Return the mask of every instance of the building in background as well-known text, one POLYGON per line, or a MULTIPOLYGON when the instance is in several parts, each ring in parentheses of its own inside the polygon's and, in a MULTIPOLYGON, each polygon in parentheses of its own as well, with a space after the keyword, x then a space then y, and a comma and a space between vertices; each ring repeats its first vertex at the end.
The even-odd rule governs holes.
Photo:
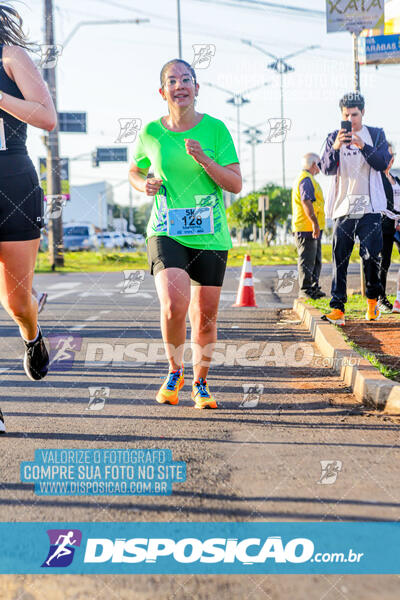
POLYGON ((120 233, 129 231, 128 230, 128 220, 125 218, 120 217, 122 218, 114 218, 113 221, 113 226, 114 230, 120 233))
POLYGON ((91 184, 76 186, 71 186, 70 191, 71 200, 67 201, 63 209, 63 223, 78 222, 87 222, 92 224, 97 228, 101 230, 113 227, 113 214, 112 214, 114 202, 113 187, 107 182, 102 181, 91 184))

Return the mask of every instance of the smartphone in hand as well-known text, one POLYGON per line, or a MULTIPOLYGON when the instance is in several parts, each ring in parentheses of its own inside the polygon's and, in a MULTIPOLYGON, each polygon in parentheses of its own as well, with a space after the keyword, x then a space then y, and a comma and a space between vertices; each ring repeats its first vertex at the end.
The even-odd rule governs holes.
POLYGON ((352 125, 350 121, 346 120, 347 121, 341 121, 341 129, 344 129, 348 134, 349 143, 351 143, 352 137, 351 132, 352 134, 352 125))

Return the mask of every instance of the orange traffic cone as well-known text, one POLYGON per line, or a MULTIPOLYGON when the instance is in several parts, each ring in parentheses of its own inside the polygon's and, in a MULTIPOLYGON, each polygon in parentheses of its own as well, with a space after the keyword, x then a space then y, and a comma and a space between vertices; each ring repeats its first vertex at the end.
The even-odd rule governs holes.
POLYGON ((241 275, 237 296, 235 304, 231 305, 234 307, 257 307, 255 296, 254 286, 253 281, 251 260, 250 255, 245 255, 241 275))

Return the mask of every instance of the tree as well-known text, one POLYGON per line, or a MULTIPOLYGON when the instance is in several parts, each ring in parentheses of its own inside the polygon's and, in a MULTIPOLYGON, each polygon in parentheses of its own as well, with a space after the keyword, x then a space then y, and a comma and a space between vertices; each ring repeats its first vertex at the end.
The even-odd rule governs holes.
POLYGON ((286 223, 288 218, 291 213, 291 189, 281 187, 269 182, 261 192, 261 195, 269 195, 269 209, 265 214, 265 230, 266 232, 265 241, 268 246, 276 237, 277 224, 283 225, 286 223))
POLYGON ((247 227, 261 227, 261 214, 258 210, 258 197, 261 195, 268 195, 269 199, 269 208, 265 215, 265 242, 268 246, 276 236, 276 230, 278 224, 284 225, 291 212, 291 189, 283 188, 272 183, 269 183, 259 191, 251 193, 244 197, 237 199, 227 210, 227 216, 230 227, 242 228, 247 227))

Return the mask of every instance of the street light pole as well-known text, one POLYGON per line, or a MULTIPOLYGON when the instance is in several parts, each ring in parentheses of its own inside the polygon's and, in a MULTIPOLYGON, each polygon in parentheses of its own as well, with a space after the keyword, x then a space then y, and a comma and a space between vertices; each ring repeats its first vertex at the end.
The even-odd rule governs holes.
MULTIPOLYGON (((267 66, 275 71, 280 75, 281 115, 282 126, 283 126, 284 112, 283 87, 283 75, 289 72, 293 72, 294 68, 289 65, 286 61, 286 59, 291 58, 309 50, 317 49, 319 46, 314 45, 305 47, 300 50, 283 57, 278 57, 255 44, 254 44, 249 40, 242 40, 242 42, 255 48, 264 54, 273 58, 275 61, 267 66)), ((285 136, 283 136, 282 145, 282 183, 284 189, 286 186, 285 159, 285 136)))
POLYGON ((178 36, 178 49, 179 57, 181 60, 182 56, 182 49, 181 28, 181 23, 180 4, 180 0, 177 0, 177 16, 178 36))
MULTIPOLYGON (((59 266, 64 266, 62 231, 62 217, 61 212, 53 212, 54 203, 53 197, 61 194, 60 160, 59 153, 59 127, 57 122, 56 127, 48 133, 46 147, 47 145, 47 159, 46 164, 47 182, 48 222, 48 245, 51 268, 53 272, 59 266)), ((50 49, 50 53, 54 51, 55 46, 54 41, 54 28, 53 5, 52 0, 45 0, 44 8, 45 30, 45 36, 46 44, 50 49)), ((43 69, 43 76, 48 86, 56 111, 57 111, 57 101, 56 70, 55 65, 51 68, 46 68, 46 62, 43 69)))
MULTIPOLYGON (((282 142, 281 146, 282 156, 282 178, 283 188, 286 188, 286 183, 285 160, 285 139, 283 139, 282 142)), ((281 106, 281 122, 283 123, 284 116, 284 112, 283 89, 283 70, 281 67, 280 74, 280 84, 281 106)))
POLYGON ((203 83, 209 86, 220 90, 231 95, 227 102, 233 104, 237 109, 237 113, 236 117, 237 123, 237 143, 238 157, 240 162, 241 148, 240 125, 240 108, 246 103, 250 102, 244 95, 262 88, 270 84, 267 82, 259 86, 254 87, 238 93, 208 82, 203 83))
POLYGON ((76 33, 80 27, 85 26, 96 25, 128 24, 139 24, 151 21, 148 19, 144 19, 136 18, 134 19, 128 19, 120 20, 122 19, 100 20, 91 20, 81 21, 76 24, 72 30, 65 39, 62 45, 64 49, 76 33))
POLYGON ((353 51, 354 73, 354 92, 360 92, 360 66, 358 58, 358 34, 354 31, 352 35, 353 39, 353 51))

